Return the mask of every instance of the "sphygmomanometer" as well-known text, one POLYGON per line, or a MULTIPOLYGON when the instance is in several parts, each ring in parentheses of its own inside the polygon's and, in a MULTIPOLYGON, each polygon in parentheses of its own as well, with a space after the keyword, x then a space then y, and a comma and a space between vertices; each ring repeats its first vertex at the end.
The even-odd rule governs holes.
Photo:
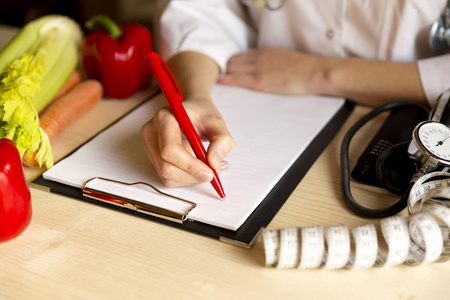
POLYGON ((341 184, 344 201, 351 210, 361 216, 368 218, 383 218, 397 214, 407 207, 411 190, 418 179, 432 171, 438 171, 447 172, 450 164, 450 89, 440 96, 434 109, 429 114, 427 108, 413 102, 392 102, 374 109, 367 114, 352 126, 346 134, 342 142, 340 155, 341 165, 341 184), (402 195, 398 201, 390 206, 384 208, 374 209, 362 206, 354 199, 350 190, 350 175, 359 182, 380 186, 397 195, 402 195), (391 111, 385 122, 358 160, 350 174, 348 155, 351 140, 357 131, 373 118, 386 111, 391 111))
MULTIPOLYGON (((343 140, 341 148, 341 184, 344 200, 349 208, 360 216, 371 218, 381 218, 397 214, 407 206, 411 190, 420 177, 432 171, 442 171, 447 172, 450 165, 450 89, 440 96, 434 109, 429 114, 427 108, 417 104, 408 102, 393 102, 377 108, 370 112, 350 128, 343 140), (381 186, 393 193, 402 196, 398 201, 389 207, 378 209, 373 209, 365 207, 356 202, 350 191, 350 175, 348 159, 348 150, 351 139, 358 130, 370 120, 385 111, 391 111, 385 122, 358 160, 351 173, 352 177, 357 181, 368 184, 381 186)), ((430 45, 437 54, 450 51, 450 0, 448 0, 445 14, 433 23, 430 34, 430 45)))

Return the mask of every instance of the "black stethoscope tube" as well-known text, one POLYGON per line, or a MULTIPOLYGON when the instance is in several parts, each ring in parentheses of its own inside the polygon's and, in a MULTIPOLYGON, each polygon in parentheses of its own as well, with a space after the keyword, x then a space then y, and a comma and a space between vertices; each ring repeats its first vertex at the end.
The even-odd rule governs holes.
POLYGON ((410 105, 417 105, 423 107, 420 105, 415 103, 404 101, 400 101, 398 102, 392 102, 376 108, 371 111, 355 123, 348 131, 344 137, 341 146, 340 153, 341 175, 341 189, 344 201, 351 210, 360 216, 367 218, 385 218, 397 214, 406 208, 410 191, 413 185, 412 182, 409 186, 401 198, 394 204, 384 208, 374 209, 363 206, 356 201, 353 197, 350 186, 350 181, 349 150, 351 140, 358 130, 374 117, 384 112, 401 106, 410 105))

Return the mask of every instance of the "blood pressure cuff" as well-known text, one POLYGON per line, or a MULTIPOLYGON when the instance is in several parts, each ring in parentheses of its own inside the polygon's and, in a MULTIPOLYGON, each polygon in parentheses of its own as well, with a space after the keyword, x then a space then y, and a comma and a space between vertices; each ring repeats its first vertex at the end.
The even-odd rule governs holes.
POLYGON ((413 175, 415 170, 412 160, 408 156, 407 150, 409 142, 412 137, 412 132, 417 124, 428 119, 428 110, 414 105, 405 105, 392 109, 390 113, 379 130, 358 159, 351 173, 352 178, 362 183, 378 186, 382 186, 397 194, 401 194, 404 185, 407 186, 413 175))

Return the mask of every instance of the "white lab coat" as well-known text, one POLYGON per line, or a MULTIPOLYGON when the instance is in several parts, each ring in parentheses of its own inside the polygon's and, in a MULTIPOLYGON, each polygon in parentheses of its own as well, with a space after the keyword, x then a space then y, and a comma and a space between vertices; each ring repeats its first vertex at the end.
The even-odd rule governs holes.
POLYGON ((447 0, 286 0, 283 6, 277 10, 259 9, 243 5, 237 0, 173 0, 168 3, 160 19, 160 36, 159 42, 161 55, 166 59, 178 52, 188 50, 202 52, 215 60, 223 72, 227 61, 233 54, 255 47, 267 45, 277 46, 313 54, 332 56, 351 57, 396 61, 418 61, 423 87, 429 101, 433 103, 441 93, 450 87, 450 54, 436 57, 429 44, 429 33, 433 22, 444 13, 447 0))

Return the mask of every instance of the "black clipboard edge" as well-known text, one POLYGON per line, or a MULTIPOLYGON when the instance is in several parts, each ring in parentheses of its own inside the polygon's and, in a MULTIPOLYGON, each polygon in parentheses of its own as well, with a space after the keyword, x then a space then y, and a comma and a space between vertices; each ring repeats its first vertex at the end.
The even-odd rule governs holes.
POLYGON ((81 189, 69 186, 56 182, 45 180, 42 175, 30 182, 30 186, 51 192, 103 206, 140 217, 153 220, 163 224, 182 229, 205 236, 217 239, 223 242, 247 248, 251 248, 257 239, 259 235, 269 224, 284 204, 313 164, 334 137, 353 110, 354 104, 349 101, 345 101, 345 103, 293 164, 239 229, 235 231, 229 230, 198 222, 192 221, 188 221, 182 224, 179 224, 126 209, 92 199, 83 197, 81 189))

